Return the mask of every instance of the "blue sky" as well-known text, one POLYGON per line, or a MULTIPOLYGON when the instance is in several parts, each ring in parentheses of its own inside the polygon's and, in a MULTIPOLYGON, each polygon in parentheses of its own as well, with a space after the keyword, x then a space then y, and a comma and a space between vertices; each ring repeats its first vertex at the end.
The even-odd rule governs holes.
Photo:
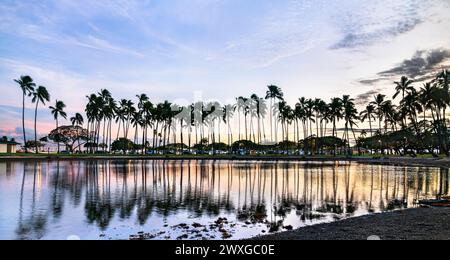
MULTIPOLYGON (((299 96, 328 98, 348 93, 362 101, 377 91, 390 91, 393 79, 409 73, 412 78, 424 79, 434 70, 448 66, 450 43, 450 0, 382 0, 376 1, 354 0, 171 0, 29 0, 25 1, 3 0, 0 5, 0 112, 0 134, 13 135, 19 125, 20 91, 12 80, 23 74, 30 74, 38 84, 46 86, 54 99, 64 100, 69 114, 83 110, 85 96, 106 87, 118 98, 134 98, 136 94, 147 93, 155 102, 167 99, 181 103, 190 102, 195 98, 214 99, 224 102, 232 100, 237 96, 247 96, 253 93, 263 95, 268 84, 276 84, 283 88, 289 102, 295 102, 299 96)), ((43 109, 39 128, 46 132, 53 124, 51 116, 43 109)), ((26 126, 32 128, 32 116, 26 126)))

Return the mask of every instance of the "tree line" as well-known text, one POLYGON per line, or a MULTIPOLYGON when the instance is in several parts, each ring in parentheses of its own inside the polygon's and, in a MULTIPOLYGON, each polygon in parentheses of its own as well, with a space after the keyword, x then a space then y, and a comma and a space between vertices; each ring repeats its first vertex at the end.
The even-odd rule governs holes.
MULTIPOLYGON (((139 148, 139 152, 145 154, 160 148, 175 147, 190 149, 196 145, 208 145, 214 149, 214 145, 232 147, 237 143, 250 143, 254 145, 284 145, 307 155, 324 154, 324 147, 333 147, 331 152, 336 154, 338 148, 346 154, 352 153, 352 142, 359 148, 371 151, 404 153, 408 150, 418 152, 437 152, 448 154, 448 122, 446 117, 447 107, 450 103, 449 80, 449 70, 444 70, 419 88, 416 82, 405 76, 395 83, 395 94, 390 100, 386 95, 378 94, 359 113, 355 100, 348 95, 333 98, 328 102, 318 98, 313 99, 299 98, 294 105, 288 104, 281 88, 274 85, 269 85, 263 97, 253 94, 249 97, 238 96, 233 104, 221 104, 217 102, 195 102, 184 107, 167 101, 154 104, 146 94, 137 95, 135 100, 123 99, 115 99, 110 91, 105 89, 87 96, 87 103, 85 109, 86 121, 81 113, 76 113, 70 120, 73 126, 87 134, 79 135, 78 144, 82 138, 88 152, 111 151, 115 141, 128 140, 139 148), (363 123, 368 123, 369 129, 358 128, 363 123)), ((30 76, 23 76, 16 80, 22 90, 22 121, 24 140, 26 144, 25 122, 24 115, 26 97, 31 97, 35 107, 35 133, 36 153, 38 141, 36 127, 38 107, 50 101, 50 95, 45 87, 36 85, 30 76)), ((49 107, 56 124, 56 130, 60 129, 59 118, 67 119, 64 102, 56 100, 54 105, 49 107)), ((53 131, 53 140, 58 142, 58 153, 60 138, 53 131)))

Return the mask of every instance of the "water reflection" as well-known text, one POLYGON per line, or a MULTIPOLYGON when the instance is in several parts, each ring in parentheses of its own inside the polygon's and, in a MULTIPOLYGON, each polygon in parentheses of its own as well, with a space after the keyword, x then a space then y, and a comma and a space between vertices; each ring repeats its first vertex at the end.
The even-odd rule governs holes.
MULTIPOLYGON (((249 162, 173 161, 60 161, 46 162, 0 163, 1 206, 0 221, 0 239, 62 239, 73 234, 86 239, 126 239, 130 235, 140 231, 160 233, 155 239, 175 239, 188 230, 175 229, 175 225, 182 223, 198 223, 205 226, 215 222, 220 217, 225 217, 231 224, 227 230, 233 238, 246 238, 266 232, 273 232, 375 212, 412 207, 417 199, 432 198, 448 194, 449 184, 449 169, 417 167, 401 167, 344 163, 249 162)), ((221 238, 214 235, 198 235, 183 238, 221 238)))

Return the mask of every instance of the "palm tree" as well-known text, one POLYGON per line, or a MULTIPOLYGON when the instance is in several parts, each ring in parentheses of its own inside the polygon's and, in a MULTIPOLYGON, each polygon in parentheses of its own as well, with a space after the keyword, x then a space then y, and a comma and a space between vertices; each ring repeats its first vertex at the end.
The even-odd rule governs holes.
POLYGON ((230 105, 225 105, 223 108, 223 117, 222 119, 225 124, 227 124, 228 138, 228 145, 231 147, 233 139, 233 132, 232 132, 230 120, 233 116, 235 109, 235 107, 236 106, 228 104, 230 105))
POLYGON ((422 104, 420 102, 420 97, 418 93, 414 90, 406 95, 404 99, 401 101, 400 106, 401 110, 406 112, 405 113, 407 117, 408 116, 416 130, 416 133, 419 134, 418 123, 418 114, 423 112, 422 108, 422 104))
MULTIPOLYGON (((145 104, 150 101, 147 95, 145 94, 135 96, 138 98, 138 114, 145 118, 147 117, 147 113, 150 113, 150 109, 151 109, 149 105, 148 104, 145 110, 144 108, 145 104)), ((145 153, 146 148, 145 147, 146 138, 147 126, 148 125, 144 124, 143 123, 142 132, 143 153, 145 153)), ((136 120, 138 118, 134 118, 135 120, 133 120, 136 127, 137 130, 139 120, 136 120)))
MULTIPOLYGON (((59 127, 58 118, 61 117, 65 119, 67 118, 67 114, 64 112, 64 108, 67 106, 61 101, 56 100, 55 106, 51 106, 49 107, 54 118, 56 122, 56 129, 60 128, 59 127)), ((58 151, 57 149, 59 155, 60 149, 60 144, 59 140, 60 138, 59 136, 57 137, 58 151)))
MULTIPOLYGON (((84 122, 84 118, 83 117, 80 113, 76 113, 75 116, 70 118, 70 120, 73 126, 82 126, 84 122)), ((77 130, 77 135, 79 151, 81 152, 81 148, 80 143, 78 129, 77 130)))
POLYGON ((345 120, 345 136, 347 136, 343 139, 347 140, 347 142, 348 154, 350 151, 350 141, 349 130, 351 130, 353 134, 353 136, 356 142, 356 136, 354 131, 354 127, 357 126, 356 121, 359 120, 357 109, 355 108, 354 99, 350 98, 350 96, 346 95, 342 98, 343 111, 344 110, 343 116, 345 120))
POLYGON ((339 98, 332 98, 330 105, 329 104, 330 110, 330 114, 332 119, 333 127, 333 132, 332 136, 335 137, 337 136, 337 123, 343 116, 343 107, 342 100, 339 98))
MULTIPOLYGON (((375 114, 376 116, 376 109, 374 105, 372 104, 368 104, 370 105, 367 105, 365 110, 360 113, 360 119, 363 124, 367 119, 369 121, 370 133, 370 137, 372 138, 373 136, 372 120, 373 121, 377 120, 376 119, 375 114)), ((373 147, 373 138, 372 140, 371 138, 372 144, 373 147)))
MULTIPOLYGON (((297 123, 297 138, 299 154, 300 154, 300 131, 299 122, 301 122, 303 127, 303 137, 306 142, 307 135, 305 127, 306 123, 306 112, 304 108, 304 102, 305 98, 300 98, 298 104, 297 102, 295 106, 294 113, 295 119, 297 123)), ((306 150, 304 150, 304 151, 306 155, 306 150)))
POLYGON ((36 103, 35 110, 34 131, 35 129, 35 144, 36 154, 38 154, 39 150, 38 152, 37 132, 37 114, 39 102, 41 102, 44 106, 45 104, 45 103, 50 101, 50 96, 46 88, 42 86, 39 86, 38 88, 33 91, 32 95, 33 97, 32 102, 35 103, 36 103))
POLYGON ((381 134, 382 132, 382 126, 381 126, 383 118, 383 104, 384 106, 386 96, 381 94, 379 94, 375 96, 373 101, 369 104, 372 105, 376 108, 376 113, 378 117, 379 125, 379 130, 381 134))
POLYGON ((255 94, 254 93, 251 97, 252 103, 252 114, 254 113, 257 118, 257 129, 258 143, 262 143, 262 132, 265 132, 264 129, 261 132, 261 128, 265 125, 261 125, 262 121, 262 120, 265 116, 267 112, 267 108, 265 100, 266 99, 260 98, 255 94))
POLYGON ((282 130, 282 135, 283 139, 282 141, 286 143, 286 151, 288 150, 289 146, 289 126, 291 125, 292 121, 294 118, 294 112, 290 106, 284 101, 283 101, 279 103, 279 121, 281 122, 282 130))
MULTIPOLYGON (((276 108, 274 104, 274 100, 277 99, 280 101, 282 101, 284 95, 280 87, 274 85, 270 85, 267 90, 265 100, 270 99, 270 111, 271 109, 270 118, 271 137, 271 141, 273 141, 274 140, 273 136, 274 136, 273 122, 274 114, 274 109, 276 108)), ((276 141, 277 143, 277 134, 275 130, 275 143, 276 141)))
MULTIPOLYGON (((330 115, 333 126, 333 137, 336 138, 337 136, 337 122, 341 119, 343 118, 343 107, 342 100, 339 98, 332 98, 330 105, 329 104, 330 110, 330 115)), ((337 147, 335 144, 334 155, 336 156, 337 151, 337 147)))
POLYGON ((14 81, 19 84, 20 89, 21 87, 23 100, 22 105, 22 120, 23 134, 24 142, 25 152, 27 152, 26 140, 25 121, 25 96, 30 96, 31 94, 34 90, 35 84, 30 76, 21 76, 20 79, 15 79, 14 81))
POLYGON ((321 148, 320 139, 323 135, 322 126, 324 115, 328 109, 328 105, 322 100, 317 98, 312 102, 314 103, 313 110, 315 114, 316 128, 316 145, 317 153, 320 153, 321 148))
POLYGON ((424 131, 425 133, 425 128, 427 121, 426 119, 427 115, 426 110, 431 110, 434 119, 433 106, 433 97, 435 90, 435 89, 432 82, 428 82, 423 85, 424 86, 420 89, 419 96, 420 94, 419 101, 422 106, 423 114, 423 119, 424 131))
POLYGON ((376 113, 376 109, 374 105, 372 104, 368 104, 370 105, 367 105, 365 110, 360 113, 360 117, 362 122, 364 123, 367 119, 369 121, 370 131, 370 137, 373 137, 372 120, 375 121, 376 119, 375 115, 376 113))
MULTIPOLYGON (((396 92, 393 97, 393 99, 396 99, 398 95, 402 94, 402 100, 404 100, 406 95, 415 91, 414 87, 411 85, 415 82, 414 81, 405 76, 403 76, 399 82, 395 82, 396 88, 395 87, 396 92)), ((403 123, 403 128, 407 127, 406 126, 406 118, 404 118, 403 123)))
POLYGON ((241 137, 241 124, 240 113, 241 111, 244 116, 244 120, 245 134, 245 140, 249 140, 248 137, 248 133, 247 116, 248 116, 250 111, 249 100, 248 98, 245 98, 241 96, 237 98, 237 102, 236 109, 238 110, 239 120, 239 139, 242 140, 241 137))

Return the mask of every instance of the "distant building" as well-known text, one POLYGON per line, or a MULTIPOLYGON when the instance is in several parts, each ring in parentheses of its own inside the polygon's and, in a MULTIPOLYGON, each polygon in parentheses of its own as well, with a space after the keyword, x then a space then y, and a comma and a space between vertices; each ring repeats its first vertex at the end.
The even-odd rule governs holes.
POLYGON ((16 140, 12 139, 8 140, 7 137, 3 137, 1 138, 0 139, 0 154, 11 153, 11 154, 16 153, 17 149, 17 145, 19 145, 20 144, 14 141, 16 140))

